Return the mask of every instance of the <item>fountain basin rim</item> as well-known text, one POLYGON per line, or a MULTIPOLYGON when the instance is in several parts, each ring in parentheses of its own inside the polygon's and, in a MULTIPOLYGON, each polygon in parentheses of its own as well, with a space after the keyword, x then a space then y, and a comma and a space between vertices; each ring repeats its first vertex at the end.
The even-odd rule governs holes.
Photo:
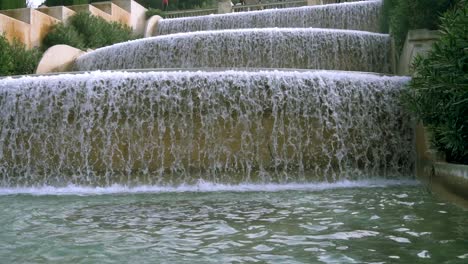
POLYGON ((101 195, 124 194, 153 194, 176 193, 202 193, 225 192, 235 193, 256 192, 276 192, 295 191, 316 192, 339 189, 343 189, 358 188, 362 189, 367 188, 383 188, 399 186, 418 186, 421 184, 418 180, 412 179, 388 179, 376 178, 378 179, 360 180, 355 181, 345 180, 330 183, 328 182, 302 182, 278 183, 252 183, 226 184, 203 181, 202 180, 193 185, 184 184, 175 186, 171 185, 147 185, 131 186, 116 184, 101 187, 95 186, 68 185, 59 187, 51 186, 34 186, 16 187, 10 188, 0 187, 0 196, 17 195, 29 195, 38 196, 49 195, 56 196, 71 195, 78 196, 101 195))
POLYGON ((57 76, 66 74, 71 75, 77 75, 91 73, 95 72, 104 73, 123 73, 127 72, 132 73, 161 72, 225 72, 229 71, 234 72, 266 72, 309 73, 317 73, 321 72, 332 73, 343 73, 370 75, 380 77, 408 77, 395 74, 371 72, 355 71, 328 70, 314 69, 278 68, 255 68, 243 67, 241 68, 154 68, 132 69, 107 70, 85 71, 61 72, 57 72, 41 74, 18 75, 8 76, 0 76, 0 80, 11 79, 19 79, 25 77, 57 76))

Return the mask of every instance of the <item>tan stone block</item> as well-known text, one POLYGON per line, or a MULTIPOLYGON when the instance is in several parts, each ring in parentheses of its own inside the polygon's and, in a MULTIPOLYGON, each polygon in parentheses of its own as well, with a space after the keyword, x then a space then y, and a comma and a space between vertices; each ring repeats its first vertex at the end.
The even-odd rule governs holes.
POLYGON ((157 15, 155 15, 148 19, 148 20, 146 24, 144 35, 145 39, 147 37, 156 36, 157 34, 157 30, 159 21, 163 18, 157 15))
POLYGON ((99 9, 92 5, 86 4, 84 5, 77 5, 69 6, 69 8, 78 13, 81 12, 85 12, 90 13, 95 16, 100 17, 104 19, 109 22, 113 21, 111 15, 99 9))
POLYGON ((68 19, 75 14, 76 14, 76 12, 66 7, 62 6, 57 6, 53 7, 41 7, 36 9, 36 10, 46 14, 59 20, 64 23, 67 23, 68 19))
POLYGON ((3 14, 0 14, 0 34, 4 34, 7 39, 11 42, 15 39, 23 43, 28 47, 30 47, 30 25, 24 22, 13 18, 3 14))
POLYGON ((36 70, 36 74, 43 74, 55 72, 64 72, 68 71, 77 57, 85 53, 85 52, 70 46, 66 45, 56 45, 49 48, 44 54, 36 70))

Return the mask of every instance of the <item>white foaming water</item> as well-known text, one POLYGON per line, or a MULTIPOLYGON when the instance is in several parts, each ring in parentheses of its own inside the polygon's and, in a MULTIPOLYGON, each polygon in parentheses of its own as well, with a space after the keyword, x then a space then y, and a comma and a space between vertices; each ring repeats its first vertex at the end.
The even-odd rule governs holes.
POLYGON ((131 187, 117 184, 106 187, 93 187, 70 185, 63 187, 46 186, 32 187, 24 187, 0 188, 0 195, 30 194, 33 195, 95 195, 135 193, 171 193, 194 192, 268 192, 291 191, 320 191, 332 189, 361 188, 372 188, 398 186, 404 186, 419 185, 419 182, 412 180, 382 180, 341 181, 333 183, 300 183, 278 184, 237 184, 237 185, 213 183, 200 180, 194 185, 183 184, 178 186, 155 186, 147 185, 131 187))
POLYGON ((347 30, 300 28, 266 28, 262 29, 250 29, 211 31, 184 33, 142 39, 115 45, 99 49, 79 57, 76 61, 74 68, 78 71, 122 69, 163 68, 214 68, 218 67, 233 68, 249 67, 254 68, 283 68, 336 70, 390 73, 392 64, 390 50, 391 43, 389 35, 359 31, 347 30))
POLYGON ((158 22, 157 35, 163 35, 184 32, 227 29, 250 28, 269 28, 273 27, 294 28, 306 28, 310 27, 321 28, 351 29, 375 32, 379 32, 379 18, 382 2, 383 1, 371 1, 302 7, 235 13, 204 16, 172 19, 164 19, 158 22))
POLYGON ((414 162, 411 118, 402 110, 399 101, 401 88, 410 78, 377 76, 371 74, 321 71, 297 72, 267 71, 251 72, 224 71, 220 72, 103 72, 0 80, 0 186, 29 186, 74 184, 92 186, 129 185, 192 184, 199 179, 222 183, 278 183, 321 181, 337 181, 347 179, 366 179, 373 175, 389 178, 411 175, 414 162))

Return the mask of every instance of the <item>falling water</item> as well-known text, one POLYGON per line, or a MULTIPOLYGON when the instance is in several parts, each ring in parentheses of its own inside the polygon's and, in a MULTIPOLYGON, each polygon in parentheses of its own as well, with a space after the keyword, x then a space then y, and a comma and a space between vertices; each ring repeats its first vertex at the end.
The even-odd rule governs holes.
POLYGON ((158 24, 157 35, 162 35, 182 32, 186 32, 227 29, 250 28, 269 28, 273 27, 294 28, 309 28, 307 27, 346 29, 359 30, 375 32, 379 32, 379 18, 382 1, 367 1, 360 2, 292 8, 258 11, 214 15, 194 17, 161 20, 158 24))
POLYGON ((390 39, 388 35, 361 31, 322 29, 302 29, 274 28, 272 29, 248 29, 183 33, 144 39, 115 45, 97 50, 79 57, 76 62, 75 68, 80 71, 114 69, 167 68, 229 67, 234 68, 242 67, 265 68, 295 68, 357 71, 387 73, 391 73, 390 39))
POLYGON ((54 76, 8 78, 0 80, 0 186, 24 186, 76 184, 86 186, 130 185, 155 184, 159 185, 193 183, 199 180, 221 183, 276 183, 368 179, 374 176, 390 178, 410 175, 413 165, 411 122, 407 115, 403 113, 398 100, 401 88, 409 79, 405 77, 388 77, 369 74, 321 71, 263 71, 253 72, 224 71, 220 72, 97 72, 73 75, 65 74, 54 76))

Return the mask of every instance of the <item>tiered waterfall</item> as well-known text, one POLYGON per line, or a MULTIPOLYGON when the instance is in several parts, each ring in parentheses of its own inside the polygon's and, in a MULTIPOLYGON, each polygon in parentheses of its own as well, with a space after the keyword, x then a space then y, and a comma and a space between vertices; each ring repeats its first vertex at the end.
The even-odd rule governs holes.
POLYGON ((164 20, 159 23, 157 36, 98 49, 78 58, 74 69, 89 72, 0 79, 0 186, 68 185, 105 186, 116 184, 131 185, 168 185, 191 184, 201 180, 228 184, 245 183, 267 183, 308 182, 401 177, 411 175, 414 161, 411 120, 399 103, 400 91, 409 78, 383 75, 393 73, 390 39, 388 35, 375 32, 382 1, 366 1, 352 3, 164 20))

